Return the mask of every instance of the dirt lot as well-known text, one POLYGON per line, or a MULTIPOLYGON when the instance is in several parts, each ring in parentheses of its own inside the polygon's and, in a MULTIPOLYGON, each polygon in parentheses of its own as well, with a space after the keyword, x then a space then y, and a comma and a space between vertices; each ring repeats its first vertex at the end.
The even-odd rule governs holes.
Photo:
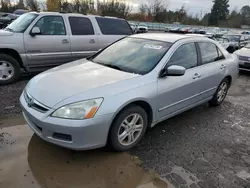
POLYGON ((140 144, 129 153, 112 153, 104 149, 85 152, 75 152, 67 150, 45 143, 31 132, 20 117, 20 108, 18 102, 18 97, 30 77, 26 77, 18 83, 0 88, 0 117, 2 117, 0 121, 0 160, 0 187, 91 187, 124 187, 128 188, 139 187, 170 187, 191 188, 201 187, 208 188, 250 188, 250 124, 249 120, 250 114, 250 74, 245 73, 240 75, 236 83, 231 89, 223 105, 217 108, 212 108, 205 104, 166 121, 149 130, 140 144), (139 167, 138 162, 143 169, 139 167))

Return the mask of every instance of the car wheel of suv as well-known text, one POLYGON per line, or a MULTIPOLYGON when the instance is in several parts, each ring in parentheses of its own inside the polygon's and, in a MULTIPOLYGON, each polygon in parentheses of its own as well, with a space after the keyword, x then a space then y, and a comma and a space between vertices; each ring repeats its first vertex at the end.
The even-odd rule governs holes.
POLYGON ((6 54, 0 54, 0 85, 4 85, 12 83, 18 79, 20 75, 20 68, 18 63, 16 59, 6 54))
POLYGON ((220 84, 218 88, 217 89, 217 90, 212 99, 209 103, 211 104, 209 105, 216 106, 217 106, 221 104, 224 100, 227 94, 229 87, 229 81, 226 77, 220 84))
POLYGON ((147 114, 144 109, 139 106, 135 105, 126 108, 121 112, 118 115, 115 119, 113 123, 111 128, 109 140, 111 145, 114 150, 119 151, 125 151, 130 149, 136 145, 141 139, 145 133, 148 123, 148 119, 147 114))

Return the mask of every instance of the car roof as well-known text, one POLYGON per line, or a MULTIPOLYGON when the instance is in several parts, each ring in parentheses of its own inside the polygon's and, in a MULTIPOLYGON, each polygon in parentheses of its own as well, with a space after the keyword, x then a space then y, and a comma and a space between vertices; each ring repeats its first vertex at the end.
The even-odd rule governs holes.
POLYGON ((80 17, 78 16, 97 17, 110 18, 115 19, 119 19, 123 20, 125 19, 114 17, 108 16, 104 16, 96 15, 88 14, 84 15, 86 14, 75 13, 71 13, 57 12, 30 12, 33 13, 45 15, 63 15, 72 16, 76 16, 80 17))
POLYGON ((173 43, 179 40, 187 38, 191 38, 194 36, 183 35, 179 34, 163 33, 146 33, 142 34, 136 34, 129 37, 140 38, 144 39, 157 40, 167 42, 173 43))

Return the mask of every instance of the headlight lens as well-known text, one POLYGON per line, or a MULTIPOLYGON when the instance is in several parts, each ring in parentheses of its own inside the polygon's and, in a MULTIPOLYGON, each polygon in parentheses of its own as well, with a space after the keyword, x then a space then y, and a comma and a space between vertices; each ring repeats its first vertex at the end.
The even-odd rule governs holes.
POLYGON ((94 117, 94 116, 101 104, 103 100, 103 98, 99 98, 97 99, 93 99, 79 102, 70 104, 62 107, 56 110, 52 115, 54 117, 69 119, 73 119, 77 120, 88 119, 94 117))

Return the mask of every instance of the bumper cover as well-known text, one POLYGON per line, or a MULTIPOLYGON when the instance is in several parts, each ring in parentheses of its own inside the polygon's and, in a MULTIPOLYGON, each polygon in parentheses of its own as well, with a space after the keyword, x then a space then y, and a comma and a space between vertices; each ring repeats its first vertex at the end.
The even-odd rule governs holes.
POLYGON ((35 110, 29 107, 28 106, 24 98, 23 93, 20 98, 21 108, 22 106, 23 115, 29 126, 36 134, 44 140, 57 145, 67 148, 75 150, 84 150, 97 148, 105 146, 106 144, 109 130, 113 116, 113 114, 108 114, 100 116, 95 117, 91 119, 81 120, 71 120, 51 117, 50 115, 54 109, 52 109, 46 113, 42 113, 35 110), (70 135, 70 139, 65 140, 54 136, 56 132, 63 135, 70 135))

